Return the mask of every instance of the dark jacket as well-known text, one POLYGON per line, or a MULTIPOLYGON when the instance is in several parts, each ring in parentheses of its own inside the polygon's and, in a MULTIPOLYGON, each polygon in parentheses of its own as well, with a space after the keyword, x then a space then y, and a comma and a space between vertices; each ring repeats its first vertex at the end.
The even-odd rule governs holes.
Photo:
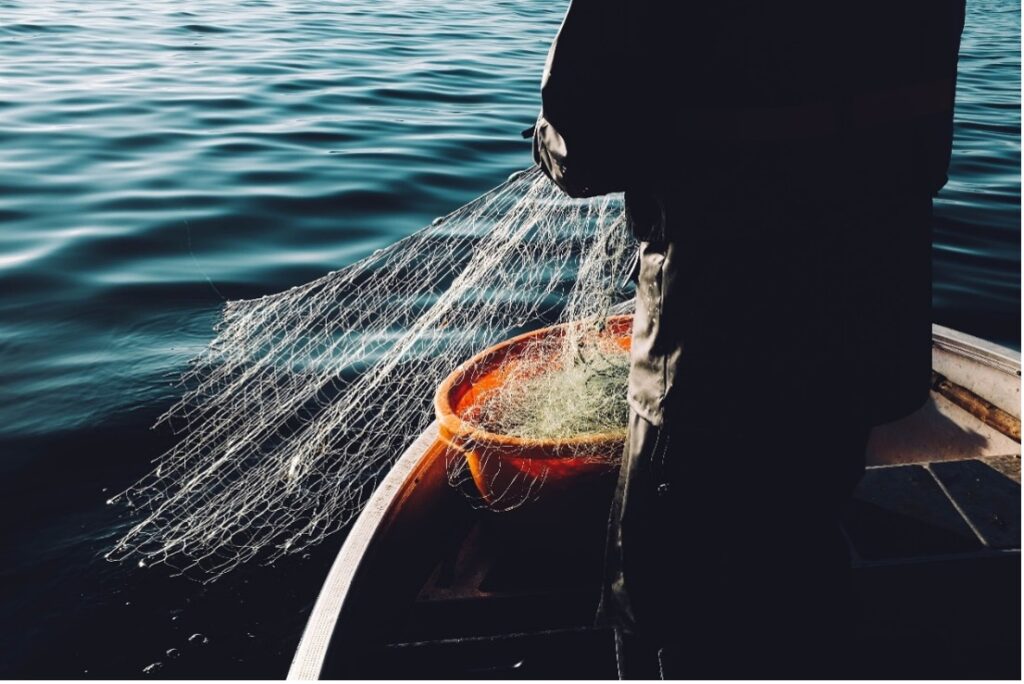
POLYGON ((542 86, 543 108, 535 133, 535 158, 570 195, 585 196, 626 189, 627 217, 643 246, 640 288, 657 288, 657 311, 645 305, 645 292, 639 292, 630 403, 656 425, 679 383, 680 363, 691 363, 694 390, 711 373, 738 373, 734 361, 740 357, 748 377, 796 385, 823 372, 854 379, 861 392, 871 393, 871 422, 893 420, 919 407, 926 400, 930 375, 930 198, 944 185, 952 143, 952 116, 957 54, 964 13, 964 0, 873 0, 842 4, 811 1, 674 3, 651 0, 575 0, 551 49, 542 86))

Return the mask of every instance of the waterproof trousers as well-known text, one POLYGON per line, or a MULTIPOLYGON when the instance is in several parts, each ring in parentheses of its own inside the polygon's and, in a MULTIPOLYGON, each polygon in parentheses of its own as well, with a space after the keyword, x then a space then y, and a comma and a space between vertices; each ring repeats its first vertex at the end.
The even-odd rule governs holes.
POLYGON ((851 593, 850 560, 838 517, 860 474, 868 427, 839 421, 817 426, 751 424, 726 434, 682 428, 673 419, 656 428, 634 412, 626 456, 632 477, 621 524, 622 568, 619 600, 627 602, 633 638, 642 641, 646 650, 660 651, 659 668, 664 677, 674 679, 845 677, 850 675, 857 616, 851 593), (851 465, 845 476, 826 475, 812 464, 828 459, 841 460, 851 465))
POLYGON ((665 674, 677 678, 848 677, 856 616, 850 593, 850 561, 839 521, 862 472, 870 426, 908 414, 927 399, 930 362, 930 197, 906 197, 839 205, 765 201, 683 220, 682 209, 665 200, 648 214, 651 231, 641 248, 630 382, 631 423, 610 523, 604 610, 639 638, 660 648, 665 674))

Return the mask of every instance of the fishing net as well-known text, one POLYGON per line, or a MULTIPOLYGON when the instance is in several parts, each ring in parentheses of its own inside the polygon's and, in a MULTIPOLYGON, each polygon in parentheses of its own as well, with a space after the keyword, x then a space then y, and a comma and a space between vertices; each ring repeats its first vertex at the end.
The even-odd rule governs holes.
POLYGON ((430 404, 438 384, 465 360, 487 347, 522 332, 558 322, 572 322, 556 349, 536 350, 547 365, 524 364, 513 372, 512 392, 495 394, 483 406, 479 419, 496 429, 519 434, 555 435, 569 431, 603 430, 607 423, 624 423, 625 355, 602 344, 599 332, 612 307, 632 296, 627 279, 633 240, 624 229, 620 196, 571 201, 535 168, 520 173, 484 195, 395 244, 317 280, 274 295, 227 303, 213 340, 182 377, 182 398, 160 420, 180 435, 178 443, 157 459, 154 471, 112 500, 132 508, 134 524, 107 557, 113 560, 136 558, 140 564, 163 562, 180 571, 198 570, 209 580, 255 557, 267 561, 304 550, 347 525, 400 453, 435 420, 430 404))
POLYGON ((577 436, 620 432, 627 423, 629 407, 626 396, 629 368, 629 353, 612 340, 594 335, 579 335, 579 339, 543 340, 531 345, 508 369, 503 384, 483 396, 469 418, 483 429, 493 433, 528 439, 558 440, 577 436))

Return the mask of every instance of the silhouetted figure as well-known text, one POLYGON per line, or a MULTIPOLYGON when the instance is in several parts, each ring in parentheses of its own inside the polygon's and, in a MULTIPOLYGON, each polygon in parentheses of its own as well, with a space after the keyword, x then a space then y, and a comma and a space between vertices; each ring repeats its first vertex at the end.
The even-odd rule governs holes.
POLYGON ((931 199, 945 183, 950 153, 957 55, 964 14, 964 0, 669 3, 650 0, 575 0, 552 47, 542 87, 543 109, 534 134, 535 158, 561 187, 576 197, 625 190, 628 223, 640 240, 629 400, 633 411, 609 535, 608 591, 604 610, 661 652, 661 665, 669 677, 843 677, 857 674, 849 558, 839 519, 862 470, 870 426, 908 415, 927 401, 931 363, 931 199))

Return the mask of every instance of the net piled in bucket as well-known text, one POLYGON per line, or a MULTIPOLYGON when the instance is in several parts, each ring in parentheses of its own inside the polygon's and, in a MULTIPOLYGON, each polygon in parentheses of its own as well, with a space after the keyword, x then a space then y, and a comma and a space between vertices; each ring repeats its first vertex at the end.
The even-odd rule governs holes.
POLYGON ((564 339, 538 338, 509 367, 502 385, 489 391, 467 418, 487 431, 523 438, 560 439, 618 431, 626 425, 628 410, 626 395, 629 367, 628 352, 618 340, 595 334, 571 343, 564 339))
POLYGON ((485 507, 505 512, 538 500, 542 494, 551 497, 585 490, 589 481, 609 473, 616 463, 625 437, 628 412, 626 396, 632 316, 623 315, 593 320, 578 320, 542 329, 513 338, 480 353, 461 366, 439 387, 435 402, 441 437, 452 455, 449 462, 452 479, 457 482, 459 473, 468 472, 485 507))

